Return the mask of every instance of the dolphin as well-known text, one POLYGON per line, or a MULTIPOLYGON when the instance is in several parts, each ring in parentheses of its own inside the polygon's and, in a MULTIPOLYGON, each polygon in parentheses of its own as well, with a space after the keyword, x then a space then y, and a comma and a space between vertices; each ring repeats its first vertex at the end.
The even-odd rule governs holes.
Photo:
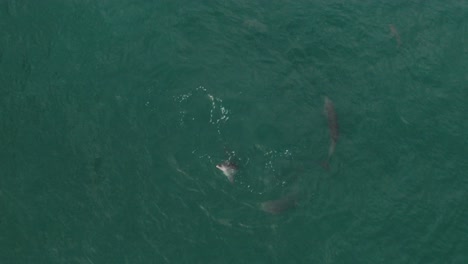
POLYGON ((329 161, 335 150, 335 147, 338 140, 339 135, 338 128, 337 116, 335 111, 333 102, 326 96, 325 95, 324 104, 324 113, 327 119, 331 141, 329 149, 328 156, 324 164, 324 165, 328 169, 329 161))
POLYGON ((224 175, 228 178, 229 182, 232 184, 234 183, 234 177, 237 172, 238 169, 237 165, 236 165, 230 161, 226 161, 215 166, 217 168, 222 171, 224 175))
POLYGON ((389 28, 390 30, 391 36, 395 38, 397 42, 399 48, 400 45, 401 47, 401 39, 397 29, 396 28, 393 24, 389 24, 389 28))
POLYGON ((272 214, 279 214, 289 209, 293 208, 297 206, 298 196, 297 192, 292 194, 289 194, 275 200, 271 200, 263 202, 260 205, 260 209, 265 212, 272 214))

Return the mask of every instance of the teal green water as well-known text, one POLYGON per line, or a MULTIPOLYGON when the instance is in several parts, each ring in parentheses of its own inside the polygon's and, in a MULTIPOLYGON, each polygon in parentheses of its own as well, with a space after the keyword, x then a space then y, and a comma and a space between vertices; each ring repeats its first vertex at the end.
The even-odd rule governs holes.
POLYGON ((0 0, 0 263, 468 263, 468 168, 467 155, 468 105, 468 3, 464 1, 239 1, 205 1, 41 0, 0 0), (334 102, 341 134, 327 171, 319 164, 328 156, 329 132, 323 112, 324 95, 334 102), (297 207, 274 216, 260 210, 260 202, 279 198, 290 193, 298 195, 297 207), (231 153, 239 168, 233 185, 215 166, 228 158, 231 153))

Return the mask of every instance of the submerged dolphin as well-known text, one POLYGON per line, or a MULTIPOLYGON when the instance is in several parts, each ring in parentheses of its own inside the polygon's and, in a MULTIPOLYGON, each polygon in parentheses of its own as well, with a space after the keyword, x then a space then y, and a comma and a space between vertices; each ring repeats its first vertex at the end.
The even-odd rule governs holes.
POLYGON ((272 214, 278 214, 283 212, 289 209, 293 208, 297 206, 298 197, 297 193, 293 193, 295 194, 290 194, 282 197, 276 200, 271 200, 263 202, 260 205, 260 209, 265 212, 272 214))
POLYGON ((401 39, 397 29, 396 28, 393 24, 389 24, 389 28, 390 30, 391 36, 395 38, 397 42, 399 48, 400 45, 401 47, 401 39))
POLYGON ((324 163, 324 167, 328 168, 328 165, 329 161, 335 150, 336 143, 337 143, 339 135, 337 118, 333 102, 326 96, 325 95, 324 104, 324 114, 326 115, 328 123, 329 130, 331 141, 329 149, 329 151, 327 159, 324 163))

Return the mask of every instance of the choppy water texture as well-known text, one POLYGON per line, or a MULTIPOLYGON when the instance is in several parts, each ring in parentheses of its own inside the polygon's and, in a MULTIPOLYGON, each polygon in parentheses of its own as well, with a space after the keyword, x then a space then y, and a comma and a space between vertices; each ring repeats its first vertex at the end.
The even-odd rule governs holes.
POLYGON ((468 67, 468 1, 241 1, 200 1, 44 0, 40 1, 0 0, 0 253, 0 263, 468 263, 467 161, 468 67), (330 136, 323 108, 325 95, 333 101, 338 120, 339 138, 327 170, 320 165, 328 156, 330 136), (230 158, 239 168, 233 185, 215 166, 230 158))

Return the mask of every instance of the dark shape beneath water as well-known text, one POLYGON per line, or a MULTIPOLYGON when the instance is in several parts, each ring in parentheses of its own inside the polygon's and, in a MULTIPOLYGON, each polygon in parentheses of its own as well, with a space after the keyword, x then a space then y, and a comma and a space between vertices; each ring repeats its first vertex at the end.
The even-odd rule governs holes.
POLYGON ((292 194, 279 198, 281 199, 265 201, 261 203, 260 208, 261 210, 271 214, 278 214, 283 212, 289 209, 291 209, 297 206, 298 197, 297 194, 292 194))

